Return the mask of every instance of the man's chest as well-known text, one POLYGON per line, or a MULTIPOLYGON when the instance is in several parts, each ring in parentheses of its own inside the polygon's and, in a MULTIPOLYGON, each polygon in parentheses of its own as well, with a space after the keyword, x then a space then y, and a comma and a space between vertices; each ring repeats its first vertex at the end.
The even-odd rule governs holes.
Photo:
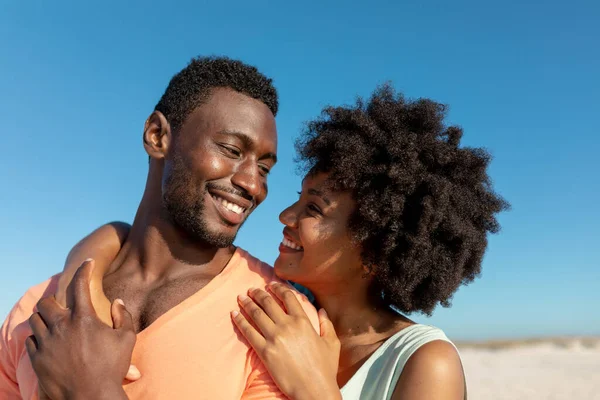
POLYGON ((209 298, 198 307, 178 306, 165 314, 138 335, 138 339, 131 360, 141 371, 142 379, 134 384, 125 386, 130 399, 239 399, 244 391, 248 377, 252 369, 249 360, 249 348, 235 329, 226 309, 229 305, 218 304, 218 299, 209 298))
POLYGON ((140 332, 147 328, 159 318, 184 301, 202 290, 211 280, 210 278, 200 277, 193 277, 184 279, 174 280, 157 285, 146 285, 128 281, 125 285, 123 280, 106 280, 104 284, 104 290, 107 297, 112 301, 118 298, 123 300, 128 310, 132 315, 136 332, 140 332))

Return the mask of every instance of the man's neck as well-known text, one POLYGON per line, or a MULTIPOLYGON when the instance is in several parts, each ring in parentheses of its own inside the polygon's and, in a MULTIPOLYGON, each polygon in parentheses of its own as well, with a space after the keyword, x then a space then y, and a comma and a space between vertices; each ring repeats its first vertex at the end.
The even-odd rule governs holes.
POLYGON ((175 278, 192 270, 197 271, 203 274, 216 276, 224 267, 233 255, 235 248, 231 246, 224 248, 220 248, 193 240, 171 222, 159 205, 153 204, 144 196, 136 215, 130 233, 121 250, 110 269, 114 270, 124 268, 131 272, 141 273, 144 280, 150 281, 175 278))

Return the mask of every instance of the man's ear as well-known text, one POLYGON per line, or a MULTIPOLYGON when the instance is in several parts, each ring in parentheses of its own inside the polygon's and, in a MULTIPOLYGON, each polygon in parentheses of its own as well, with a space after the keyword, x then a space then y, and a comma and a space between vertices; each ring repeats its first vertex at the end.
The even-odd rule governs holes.
POLYGON ((150 158, 161 159, 165 157, 172 141, 172 134, 170 125, 165 116, 159 111, 154 111, 148 118, 146 121, 143 134, 143 139, 144 147, 150 158))

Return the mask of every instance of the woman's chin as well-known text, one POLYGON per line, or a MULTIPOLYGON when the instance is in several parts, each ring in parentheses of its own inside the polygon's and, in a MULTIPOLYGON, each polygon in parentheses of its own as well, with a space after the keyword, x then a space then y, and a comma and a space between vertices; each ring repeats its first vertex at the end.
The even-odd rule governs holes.
POLYGON ((297 271, 297 266, 293 263, 288 260, 286 260, 280 256, 274 261, 274 271, 277 276, 281 279, 286 280, 294 280, 294 271, 297 271))

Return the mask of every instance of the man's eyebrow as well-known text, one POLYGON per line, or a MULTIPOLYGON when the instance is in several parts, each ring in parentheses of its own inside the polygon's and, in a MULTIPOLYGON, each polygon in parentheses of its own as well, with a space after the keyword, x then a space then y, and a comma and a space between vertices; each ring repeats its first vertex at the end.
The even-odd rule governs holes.
POLYGON ((219 134, 233 136, 239 139, 246 147, 250 147, 253 146, 253 142, 251 138, 246 134, 242 132, 238 131, 228 130, 222 130, 218 132, 219 134))
MULTIPOLYGON (((239 139, 243 143, 245 147, 251 148, 254 147, 254 143, 250 136, 244 133, 239 131, 229 130, 222 130, 218 132, 220 134, 233 136, 239 139)), ((272 159, 275 164, 277 161, 277 155, 270 152, 260 157, 260 160, 268 159, 272 159)))
POLYGON ((327 205, 330 205, 331 203, 329 199, 323 194, 324 193, 315 189, 311 188, 312 189, 308 189, 308 194, 317 196, 321 198, 327 205))

